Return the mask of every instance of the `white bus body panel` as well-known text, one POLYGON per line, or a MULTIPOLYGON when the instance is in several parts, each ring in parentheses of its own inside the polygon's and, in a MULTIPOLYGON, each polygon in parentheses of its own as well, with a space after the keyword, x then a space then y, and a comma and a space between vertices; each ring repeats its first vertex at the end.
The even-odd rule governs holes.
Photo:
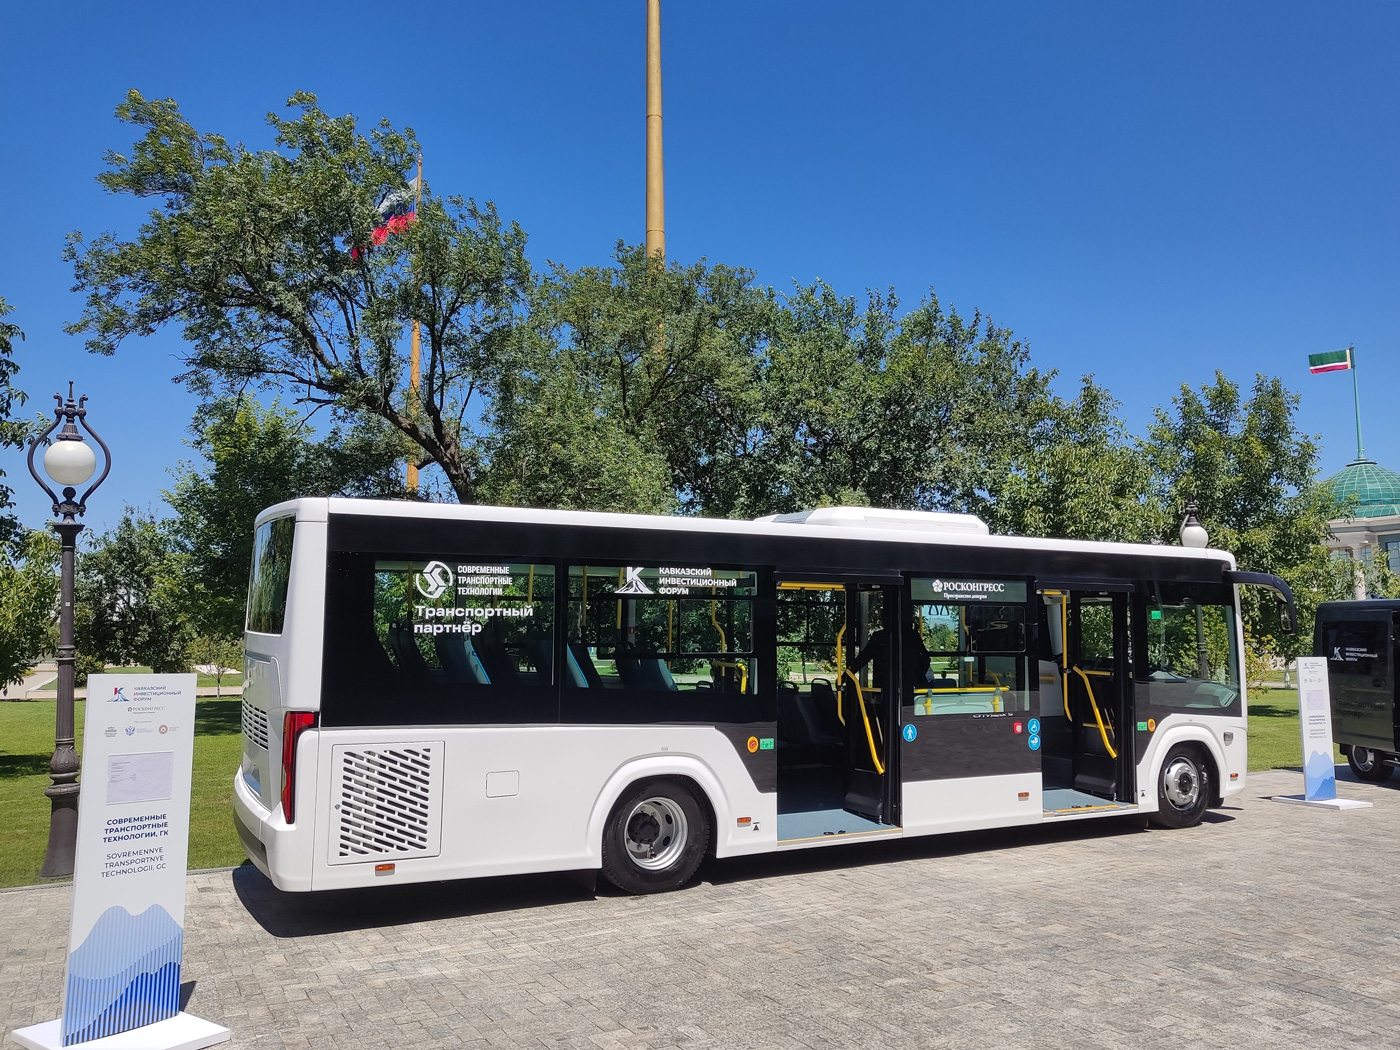
MULTIPOLYGON (((297 828, 288 830, 269 817, 262 826, 278 841, 279 859, 298 849, 310 866, 309 886, 298 876, 295 886, 282 877, 288 868, 273 860, 273 843, 265 839, 275 883, 283 889, 326 889, 392 881, 409 882, 599 868, 604 825, 617 799, 636 781, 663 775, 688 777, 700 787, 714 813, 718 857, 772 851, 776 845, 776 793, 759 793, 728 737, 705 726, 564 726, 524 727, 456 726, 397 729, 322 729, 305 732, 299 748, 299 761, 314 747, 317 757, 298 769, 297 828), (429 789, 422 833, 432 843, 424 848, 417 827, 406 832, 407 848, 400 842, 378 852, 346 853, 346 802, 362 806, 366 793, 347 799, 342 761, 345 753, 426 751, 437 744, 422 775, 441 786, 429 789), (393 875, 376 874, 375 866, 392 862, 393 875)), ((396 826, 402 824, 402 780, 386 786, 382 778, 376 785, 396 826)))
POLYGON ((1042 819, 1042 778, 1038 772, 903 783, 903 828, 906 835, 952 832, 1040 823, 1042 819))

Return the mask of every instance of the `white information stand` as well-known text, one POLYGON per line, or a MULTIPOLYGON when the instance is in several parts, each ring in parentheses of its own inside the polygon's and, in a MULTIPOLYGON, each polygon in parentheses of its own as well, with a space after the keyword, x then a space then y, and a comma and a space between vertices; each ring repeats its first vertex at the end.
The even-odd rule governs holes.
POLYGON ((78 1047, 87 1050, 194 1050, 229 1040, 230 1030, 181 1012, 179 1005, 195 706, 195 674, 174 675, 95 675, 89 676, 67 973, 62 1018, 10 1032, 12 1039, 30 1050, 78 1047))
POLYGON ((1330 699, 1326 657, 1298 657, 1299 698, 1305 793, 1300 796, 1287 795, 1273 796, 1274 801, 1332 809, 1349 809, 1370 808, 1373 803, 1336 798, 1330 699))

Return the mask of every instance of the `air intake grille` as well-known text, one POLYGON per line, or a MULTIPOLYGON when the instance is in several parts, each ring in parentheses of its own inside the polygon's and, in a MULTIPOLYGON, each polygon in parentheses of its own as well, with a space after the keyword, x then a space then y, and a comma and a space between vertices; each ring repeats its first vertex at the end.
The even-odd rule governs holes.
POLYGON ((334 783, 336 820, 331 845, 331 863, 398 857, 437 855, 438 848, 441 742, 369 746, 335 746, 334 783))
POLYGON ((268 716, 266 712, 255 707, 245 698, 242 702, 241 709, 242 729, 244 737, 252 744, 264 750, 268 748, 268 716))

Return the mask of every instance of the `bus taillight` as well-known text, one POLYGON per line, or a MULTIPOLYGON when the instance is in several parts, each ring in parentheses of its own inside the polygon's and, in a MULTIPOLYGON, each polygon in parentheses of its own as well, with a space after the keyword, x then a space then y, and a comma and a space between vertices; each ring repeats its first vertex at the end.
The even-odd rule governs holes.
POLYGON ((281 802, 286 824, 294 823, 293 809, 295 762, 295 753, 297 741, 302 732, 315 724, 316 716, 314 712, 287 712, 284 717, 284 724, 282 740, 282 759, 281 802))

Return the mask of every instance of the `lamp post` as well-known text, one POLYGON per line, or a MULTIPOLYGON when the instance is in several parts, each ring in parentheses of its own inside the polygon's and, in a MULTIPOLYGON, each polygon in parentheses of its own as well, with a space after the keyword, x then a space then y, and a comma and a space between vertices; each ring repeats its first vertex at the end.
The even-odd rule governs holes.
POLYGON ((52 525, 61 538, 61 585, 57 655, 57 695, 55 747, 51 761, 51 785, 44 789, 52 804, 49 838, 40 878, 55 878, 73 875, 76 843, 79 763, 75 748, 74 681, 75 650, 73 609, 75 542, 84 527, 77 519, 85 513, 87 499, 108 476, 111 464, 110 450, 86 420, 86 394, 74 402, 72 382, 67 400, 56 393, 55 421, 30 443, 27 460, 30 473, 52 501, 56 521, 52 525), (96 455, 77 428, 78 423, 104 451, 105 463, 100 477, 78 498, 76 488, 91 479, 96 467, 96 455), (61 499, 36 471, 34 454, 60 424, 64 424, 42 455, 43 471, 63 489, 61 499))
MULTIPOLYGON (((1185 508, 1185 515, 1179 530, 1180 541, 1184 547, 1195 548, 1205 548, 1208 543, 1208 534, 1198 517, 1198 505, 1193 501, 1189 501, 1185 508)), ((1195 608, 1197 655, 1198 662, 1197 677, 1203 680, 1210 680, 1209 657, 1204 627, 1203 610, 1200 604, 1196 603, 1195 608)))

